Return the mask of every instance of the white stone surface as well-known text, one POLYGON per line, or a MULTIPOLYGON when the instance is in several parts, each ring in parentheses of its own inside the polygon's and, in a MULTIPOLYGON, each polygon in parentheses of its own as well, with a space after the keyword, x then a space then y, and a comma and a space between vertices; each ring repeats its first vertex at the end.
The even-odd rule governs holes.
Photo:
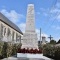
POLYGON ((28 58, 39 59, 51 60, 51 59, 44 56, 42 55, 44 54, 26 54, 28 53, 25 54, 21 53, 17 53, 17 57, 19 58, 23 57, 24 58, 28 58))
POLYGON ((29 4, 28 7, 27 12, 26 25, 25 33, 23 35, 22 48, 31 48, 35 49, 38 48, 38 40, 37 42, 38 38, 37 40, 37 35, 35 31, 35 18, 34 9, 34 5, 33 4, 29 4))
POLYGON ((2 59, 3 60, 19 60, 17 58, 13 57, 10 57, 2 59))

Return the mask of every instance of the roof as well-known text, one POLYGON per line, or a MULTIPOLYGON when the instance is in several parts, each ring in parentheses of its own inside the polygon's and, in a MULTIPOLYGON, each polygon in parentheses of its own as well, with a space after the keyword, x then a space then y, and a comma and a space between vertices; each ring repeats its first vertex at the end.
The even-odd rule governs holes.
POLYGON ((23 34, 17 25, 16 25, 12 22, 0 12, 0 21, 2 21, 7 24, 15 30, 22 34, 23 34))

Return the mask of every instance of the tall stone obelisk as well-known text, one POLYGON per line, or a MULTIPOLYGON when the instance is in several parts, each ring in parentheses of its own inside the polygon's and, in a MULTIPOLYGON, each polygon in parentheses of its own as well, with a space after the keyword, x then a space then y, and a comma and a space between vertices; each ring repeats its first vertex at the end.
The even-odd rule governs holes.
POLYGON ((26 22, 26 26, 25 33, 23 35, 22 48, 30 48, 37 49, 38 47, 37 35, 35 31, 35 19, 34 6, 33 4, 29 4, 27 10, 27 15, 26 22))

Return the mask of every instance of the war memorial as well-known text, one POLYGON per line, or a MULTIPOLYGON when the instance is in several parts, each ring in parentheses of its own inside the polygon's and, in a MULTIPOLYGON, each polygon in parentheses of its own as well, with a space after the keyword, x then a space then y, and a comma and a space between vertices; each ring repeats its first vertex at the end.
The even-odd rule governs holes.
POLYGON ((60 60, 60 20, 59 22, 60 18, 60 0, 0 0, 0 60, 60 60))
POLYGON ((38 42, 37 35, 35 29, 35 15, 34 8, 34 4, 28 4, 27 12, 26 25, 25 33, 23 35, 22 48, 20 49, 18 49, 17 57, 20 58, 34 59, 36 60, 37 59, 42 59, 51 60, 49 58, 45 57, 42 55, 42 51, 38 49, 38 42))
POLYGON ((37 38, 37 34, 35 30, 35 18, 34 5, 33 4, 29 4, 27 10, 26 23, 25 33, 23 35, 22 48, 29 48, 38 49, 38 43, 37 38))
MULTIPOLYGON (((36 24, 35 19, 35 13, 34 4, 28 4, 27 8, 26 23, 25 33, 21 33, 23 32, 18 28, 20 27, 17 26, 6 17, 5 18, 4 14, 0 13, 0 43, 3 42, 3 45, 1 45, 2 47, 1 46, 2 51, 1 49, 2 53, 0 53, 1 54, 3 55, 0 55, 0 58, 3 60, 52 60, 48 58, 44 56, 43 57, 43 53, 42 49, 39 49, 38 46, 38 40, 36 31, 35 26, 35 22, 36 24), (22 40, 21 38, 22 36, 22 40)), ((45 37, 42 37, 42 45, 44 45, 46 40, 45 37)))

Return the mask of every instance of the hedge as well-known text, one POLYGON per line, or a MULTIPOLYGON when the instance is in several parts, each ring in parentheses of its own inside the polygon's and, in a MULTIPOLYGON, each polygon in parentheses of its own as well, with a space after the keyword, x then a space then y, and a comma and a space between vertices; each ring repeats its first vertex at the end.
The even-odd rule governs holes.
POLYGON ((43 55, 53 59, 56 60, 60 60, 60 47, 56 47, 52 45, 46 45, 43 49, 43 55))
POLYGON ((8 42, 10 43, 4 42, 0 42, 0 59, 12 56, 16 55, 17 53, 18 46, 21 47, 21 45, 19 44, 15 44, 8 42))

